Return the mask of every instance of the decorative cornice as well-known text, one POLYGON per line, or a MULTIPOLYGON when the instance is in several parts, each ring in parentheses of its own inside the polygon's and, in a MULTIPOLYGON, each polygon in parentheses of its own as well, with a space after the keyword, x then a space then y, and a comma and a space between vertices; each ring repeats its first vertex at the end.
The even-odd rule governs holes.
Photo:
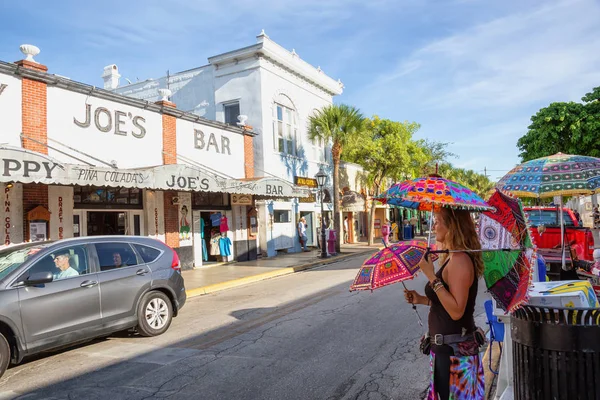
POLYGON ((343 91, 343 84, 326 75, 322 70, 319 70, 300 58, 295 51, 291 52, 282 47, 270 39, 265 35, 259 35, 257 44, 233 51, 211 57, 207 60, 216 67, 225 64, 239 62, 241 59, 259 56, 267 58, 274 63, 280 65, 294 74, 308 81, 314 85, 321 88, 331 95, 340 95, 343 91))
POLYGON ((11 63, 0 61, 0 72, 9 75, 14 75, 43 82, 49 85, 75 92, 135 107, 155 112, 170 115, 185 120, 202 124, 242 135, 255 136, 259 133, 246 130, 224 123, 207 119, 195 114, 170 107, 165 107, 146 101, 122 95, 106 90, 44 72, 27 68, 11 63))

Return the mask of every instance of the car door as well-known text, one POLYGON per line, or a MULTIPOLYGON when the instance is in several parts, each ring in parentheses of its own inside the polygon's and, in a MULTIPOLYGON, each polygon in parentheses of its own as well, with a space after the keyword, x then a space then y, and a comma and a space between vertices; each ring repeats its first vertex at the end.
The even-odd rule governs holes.
POLYGON ((90 262, 89 248, 85 245, 78 244, 63 247, 54 250, 31 265, 24 274, 18 278, 16 282, 23 282, 32 272, 51 272, 55 277, 53 281, 44 285, 32 286, 19 285, 18 292, 23 329, 28 348, 33 351, 59 346, 92 336, 101 323, 100 302, 100 295, 97 275, 90 262), (69 267, 69 277, 62 277, 56 260, 66 256, 69 267))
POLYGON ((133 324, 136 320, 136 306, 141 295, 150 288, 152 280, 152 274, 149 268, 137 254, 128 242, 98 242, 94 244, 99 270, 98 274, 100 289, 102 318, 105 326, 111 326, 133 324))

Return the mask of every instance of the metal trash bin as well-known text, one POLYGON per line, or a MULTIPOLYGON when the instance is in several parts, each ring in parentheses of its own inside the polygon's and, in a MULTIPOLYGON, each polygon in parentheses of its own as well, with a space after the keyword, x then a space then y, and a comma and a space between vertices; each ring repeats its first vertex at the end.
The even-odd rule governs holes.
POLYGON ((531 306, 525 306, 512 314, 511 327, 511 335, 513 342, 513 360, 514 398, 518 400, 549 399, 563 400, 588 399, 600 400, 600 385, 597 380, 600 375, 600 309, 551 308, 531 306))

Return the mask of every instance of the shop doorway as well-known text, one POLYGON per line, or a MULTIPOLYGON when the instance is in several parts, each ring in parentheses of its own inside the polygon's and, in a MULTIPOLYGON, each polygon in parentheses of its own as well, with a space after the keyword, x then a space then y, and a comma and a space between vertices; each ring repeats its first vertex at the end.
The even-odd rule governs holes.
POLYGON ((106 235, 125 235, 127 230, 127 212, 102 211, 87 211, 87 236, 106 235))

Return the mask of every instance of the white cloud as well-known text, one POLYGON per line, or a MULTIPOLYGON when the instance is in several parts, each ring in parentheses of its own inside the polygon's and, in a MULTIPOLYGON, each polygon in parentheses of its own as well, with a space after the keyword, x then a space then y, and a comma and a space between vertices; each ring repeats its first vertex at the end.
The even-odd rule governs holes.
POLYGON ((422 79, 425 75, 438 83, 435 94, 423 100, 423 105, 436 108, 454 108, 458 104, 467 108, 479 108, 505 106, 515 106, 556 99, 573 94, 573 85, 582 90, 589 89, 589 82, 600 77, 600 39, 598 23, 600 16, 600 4, 591 0, 571 0, 551 3, 541 8, 532 11, 514 14, 472 27, 424 46, 402 61, 397 68, 379 77, 375 84, 386 85, 395 81, 399 86, 411 78, 422 79))

